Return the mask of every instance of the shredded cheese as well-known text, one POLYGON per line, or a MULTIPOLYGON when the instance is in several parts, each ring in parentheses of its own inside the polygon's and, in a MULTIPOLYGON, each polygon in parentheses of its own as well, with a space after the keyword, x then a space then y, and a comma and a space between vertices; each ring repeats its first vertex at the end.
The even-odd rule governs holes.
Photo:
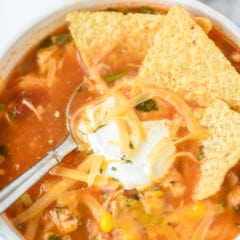
POLYGON ((205 130, 198 132, 194 132, 187 135, 183 137, 176 140, 175 143, 176 144, 183 143, 181 142, 192 140, 200 140, 207 137, 208 136, 208 132, 205 130))
POLYGON ((180 152, 176 153, 170 156, 168 160, 167 158, 167 161, 172 161, 170 160, 175 159, 179 157, 186 157, 190 159, 194 162, 198 164, 200 164, 200 163, 194 155, 190 152, 180 152))
POLYGON ((90 170, 87 181, 89 187, 90 186, 93 184, 96 177, 98 173, 102 163, 103 162, 105 158, 102 156, 100 156, 93 154, 93 158, 90 170))
POLYGON ((30 110, 34 113, 38 120, 42 120, 42 116, 41 115, 39 112, 35 106, 34 108, 34 105, 30 102, 24 98, 22 101, 22 104, 28 107, 29 109, 30 110))
POLYGON ((57 63, 55 59, 54 58, 50 58, 48 61, 47 68, 47 86, 50 87, 52 86, 56 76, 57 67, 57 63))
POLYGON ((128 129, 126 120, 117 119, 119 120, 117 120, 118 130, 118 134, 120 141, 120 145, 121 153, 122 153, 127 156, 129 156, 129 149, 130 151, 129 142, 130 144, 128 129))

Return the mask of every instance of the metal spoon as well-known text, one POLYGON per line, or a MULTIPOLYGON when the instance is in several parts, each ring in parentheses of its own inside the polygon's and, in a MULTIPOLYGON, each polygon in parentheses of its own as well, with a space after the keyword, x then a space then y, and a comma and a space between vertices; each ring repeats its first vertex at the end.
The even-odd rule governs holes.
POLYGON ((17 178, 13 182, 0 192, 0 214, 2 213, 26 191, 43 176, 53 167, 62 161, 63 158, 69 153, 76 149, 78 145, 73 138, 71 128, 69 123, 71 118, 70 113, 71 105, 75 96, 79 91, 83 84, 84 83, 80 83, 75 89, 70 98, 67 105, 66 110, 66 123, 68 134, 65 140, 57 147, 53 150, 47 153, 47 155, 34 165, 22 175, 17 178))

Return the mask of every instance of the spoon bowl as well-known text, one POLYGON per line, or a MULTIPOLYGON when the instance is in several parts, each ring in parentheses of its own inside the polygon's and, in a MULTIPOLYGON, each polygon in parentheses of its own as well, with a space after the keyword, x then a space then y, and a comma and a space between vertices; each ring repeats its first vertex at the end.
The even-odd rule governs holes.
POLYGON ((0 193, 0 214, 2 213, 23 194, 52 168, 63 160, 64 157, 75 149, 76 149, 78 145, 74 139, 70 123, 71 119, 71 107, 77 94, 79 94, 79 89, 82 87, 83 83, 82 81, 74 90, 68 101, 66 109, 66 126, 68 134, 63 142, 53 150, 47 153, 48 154, 35 164, 22 175, 17 178, 10 184, 4 189, 0 193))

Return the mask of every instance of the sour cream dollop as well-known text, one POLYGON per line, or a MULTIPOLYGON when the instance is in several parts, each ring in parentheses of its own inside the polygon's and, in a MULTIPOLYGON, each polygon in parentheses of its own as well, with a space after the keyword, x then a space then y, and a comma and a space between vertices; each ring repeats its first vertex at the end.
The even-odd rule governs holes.
MULTIPOLYGON (((86 129, 95 124, 93 118, 97 109, 89 107, 91 108, 86 108, 84 113, 85 117, 80 120, 77 127, 79 132, 84 132, 84 139, 89 145, 94 154, 104 156, 107 166, 103 174, 118 180, 122 184, 125 189, 143 189, 150 185, 154 181, 163 177, 167 170, 171 167, 173 160, 170 158, 176 150, 174 144, 170 145, 166 151, 153 162, 150 155, 151 150, 161 141, 170 137, 169 120, 165 120, 143 121, 142 124, 146 134, 146 139, 142 141, 140 146, 130 158, 126 157, 121 151, 118 123, 116 120, 110 120, 96 131, 87 133, 86 129)), ((102 104, 102 114, 104 114, 104 109, 106 110, 113 107, 115 103, 114 98, 111 98, 102 104)), ((134 135, 133 131, 130 135, 134 135)))

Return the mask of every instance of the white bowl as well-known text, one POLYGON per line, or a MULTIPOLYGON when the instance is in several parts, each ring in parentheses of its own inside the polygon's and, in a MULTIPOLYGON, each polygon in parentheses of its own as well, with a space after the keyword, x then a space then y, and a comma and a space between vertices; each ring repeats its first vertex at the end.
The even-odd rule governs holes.
MULTIPOLYGON (((130 0, 57 0, 43 0, 39 1, 25 0, 20 1, 14 0, 4 0, 0 5, 0 20, 1 24, 4 24, 4 14, 10 14, 9 10, 11 10, 11 20, 7 25, 7 28, 0 25, 0 35, 5 37, 1 37, 0 48, 0 76, 2 76, 5 80, 14 66, 29 49, 38 43, 38 42, 57 28, 63 25, 66 13, 74 9, 103 9, 107 7, 113 7, 121 5, 128 6, 144 6, 142 5, 170 6, 180 4, 184 6, 188 10, 194 14, 205 16, 212 20, 217 27, 221 29, 235 42, 240 45, 240 29, 235 24, 219 13, 198 1, 192 0, 130 0), (9 9, 4 9, 7 5, 9 9)), ((4 216, 0 216, 0 230, 5 235, 5 239, 17 240, 21 238, 16 232, 8 221, 4 216)), ((0 240, 2 237, 2 233, 0 233, 0 240)))

